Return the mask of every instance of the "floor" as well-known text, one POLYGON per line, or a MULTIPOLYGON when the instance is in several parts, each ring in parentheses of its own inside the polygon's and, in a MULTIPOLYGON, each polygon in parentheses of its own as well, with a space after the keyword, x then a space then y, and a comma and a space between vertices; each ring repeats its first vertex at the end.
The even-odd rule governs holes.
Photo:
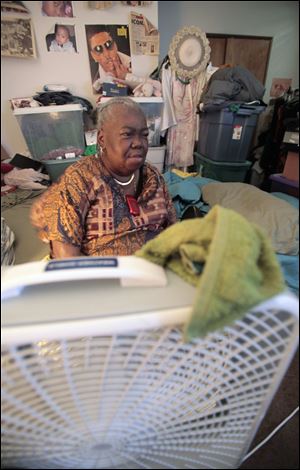
MULTIPOLYGON (((240 469, 299 469, 299 412, 287 423, 262 447, 246 460, 240 469)), ((299 404, 299 350, 298 350, 274 399, 250 448, 250 450, 267 437, 299 404)))

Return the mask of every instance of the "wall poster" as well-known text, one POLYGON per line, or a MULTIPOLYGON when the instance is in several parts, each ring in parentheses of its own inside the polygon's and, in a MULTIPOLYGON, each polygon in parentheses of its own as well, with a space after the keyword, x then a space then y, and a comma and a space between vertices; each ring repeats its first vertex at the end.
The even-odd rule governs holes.
POLYGON ((103 82, 113 82, 113 78, 125 79, 126 74, 131 72, 131 65, 129 31, 128 25, 85 25, 86 35, 89 56, 91 76, 94 94, 100 92, 103 82))

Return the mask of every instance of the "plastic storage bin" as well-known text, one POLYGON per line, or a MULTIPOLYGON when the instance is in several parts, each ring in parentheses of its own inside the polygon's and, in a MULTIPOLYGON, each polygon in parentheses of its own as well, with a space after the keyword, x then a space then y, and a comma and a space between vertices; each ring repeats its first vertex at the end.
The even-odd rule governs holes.
POLYGON ((200 124, 197 151, 202 155, 214 161, 235 162, 245 162, 250 152, 252 139, 259 115, 265 108, 261 106, 242 107, 242 105, 237 112, 233 112, 226 108, 216 112, 208 112, 200 114, 200 124))
POLYGON ((250 167, 251 163, 250 161, 240 162, 217 162, 209 159, 195 152, 194 154, 195 160, 195 165, 196 169, 201 175, 201 176, 223 182, 244 182, 246 177, 247 172, 250 167))
POLYGON ((79 158, 71 158, 73 159, 55 160, 49 160, 43 161, 43 165, 44 165, 46 170, 50 177, 51 181, 55 181, 63 174, 67 167, 79 161, 79 158))
POLYGON ((160 172, 162 173, 164 169, 164 162, 165 156, 166 146, 162 146, 160 147, 149 147, 146 159, 146 161, 157 167, 160 172))
MULTIPOLYGON (((149 134, 148 139, 149 147, 156 147, 160 146, 160 138, 161 126, 163 107, 163 98, 159 97, 148 97, 150 98, 142 97, 130 97, 130 98, 137 102, 140 106, 145 114, 147 120, 147 124, 149 128, 149 134)), ((98 104, 98 108, 99 107, 108 100, 112 97, 101 97, 101 103, 98 104)))
POLYGON ((16 117, 25 139, 27 145, 33 159, 45 162, 45 157, 50 151, 62 149, 61 155, 63 155, 63 149, 70 147, 77 148, 79 153, 83 153, 85 148, 84 126, 83 119, 83 109, 80 104, 72 104, 68 105, 47 106, 34 108, 22 108, 14 110, 14 114, 16 117))

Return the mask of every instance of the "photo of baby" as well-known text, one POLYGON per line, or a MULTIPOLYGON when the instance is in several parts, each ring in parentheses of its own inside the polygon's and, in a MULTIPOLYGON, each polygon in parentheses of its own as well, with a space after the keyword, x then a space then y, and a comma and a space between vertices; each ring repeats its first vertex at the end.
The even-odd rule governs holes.
POLYGON ((74 25, 70 25, 56 24, 54 29, 54 33, 51 33, 46 36, 47 51, 52 52, 58 52, 75 53, 77 52, 76 41, 75 36, 74 25))

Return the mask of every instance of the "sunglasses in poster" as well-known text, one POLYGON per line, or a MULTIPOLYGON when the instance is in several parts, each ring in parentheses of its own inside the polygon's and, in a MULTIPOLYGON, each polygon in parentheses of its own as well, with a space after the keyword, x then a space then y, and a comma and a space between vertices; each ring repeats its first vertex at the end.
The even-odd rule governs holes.
POLYGON ((105 49, 109 51, 112 50, 112 49, 114 45, 114 41, 112 40, 108 40, 103 44, 97 45, 93 47, 92 51, 96 54, 100 55, 103 54, 103 53, 105 49))

